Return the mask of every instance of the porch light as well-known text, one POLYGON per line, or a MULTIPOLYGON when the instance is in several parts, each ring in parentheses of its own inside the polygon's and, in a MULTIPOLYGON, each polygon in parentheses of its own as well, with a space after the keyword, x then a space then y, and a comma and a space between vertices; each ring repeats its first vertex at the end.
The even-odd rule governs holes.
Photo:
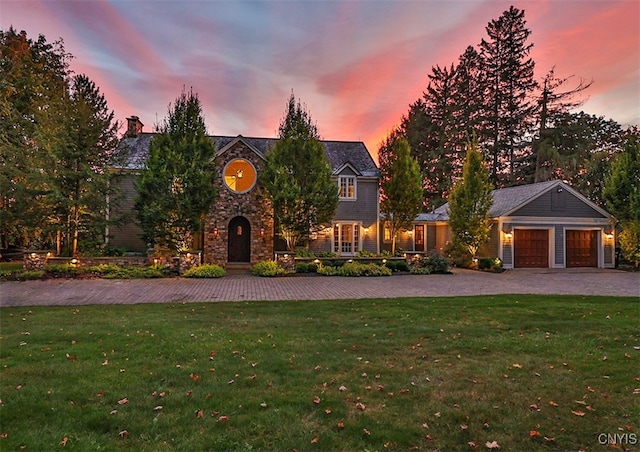
POLYGON ((367 234, 369 233, 369 227, 365 227, 364 229, 364 233, 367 234))
POLYGON ((512 238, 512 232, 510 231, 503 233, 505 234, 505 238, 510 239, 512 238))
POLYGON ((613 233, 607 233, 606 236, 607 239, 612 240, 614 237, 613 233))
POLYGON ((264 237, 265 233, 265 229, 262 227, 260 230, 260 236, 263 237, 264 237))
POLYGON ((213 233, 216 238, 219 236, 219 230, 217 226, 215 227, 214 228, 213 233))
POLYGON ((413 230, 409 230, 407 231, 408 235, 411 235, 409 236, 413 235, 413 230))

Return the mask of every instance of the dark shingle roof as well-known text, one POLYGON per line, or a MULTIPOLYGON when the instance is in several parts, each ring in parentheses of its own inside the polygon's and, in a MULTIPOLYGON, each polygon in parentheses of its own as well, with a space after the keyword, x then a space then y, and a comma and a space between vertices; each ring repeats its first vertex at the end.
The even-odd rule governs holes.
MULTIPOLYGON (((562 184, 565 188, 571 189, 568 185, 564 184, 561 180, 552 180, 544 182, 498 189, 492 191, 493 203, 489 213, 490 218, 495 218, 509 214, 518 208, 529 202, 556 186, 562 184)), ((433 211, 430 215, 435 215, 441 221, 448 221, 449 204, 447 203, 433 211)))
MULTIPOLYGON (((335 171, 348 163, 364 176, 379 177, 379 170, 363 142, 321 140, 324 146, 327 157, 335 171)), ((142 133, 135 137, 123 139, 120 146, 120 155, 122 162, 114 166, 123 169, 141 169, 147 157, 149 145, 155 133, 142 133)), ((241 139, 251 146, 263 156, 278 140, 274 138, 262 138, 238 136, 210 136, 219 151, 234 140, 241 139)))

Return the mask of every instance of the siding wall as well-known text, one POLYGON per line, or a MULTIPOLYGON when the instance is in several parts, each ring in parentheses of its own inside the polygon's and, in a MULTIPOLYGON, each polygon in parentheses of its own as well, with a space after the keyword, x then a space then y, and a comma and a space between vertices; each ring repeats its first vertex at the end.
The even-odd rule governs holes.
POLYGON ((588 205, 582 200, 565 190, 558 194, 554 189, 543 194, 537 198, 511 214, 510 216, 535 217, 547 217, 594 218, 607 218, 599 212, 588 205))
POLYGON ((124 248, 128 251, 142 252, 146 251, 146 245, 141 237, 142 231, 136 222, 135 203, 135 197, 138 195, 135 187, 136 174, 131 172, 117 174, 111 183, 121 192, 113 202, 110 214, 111 219, 121 221, 120 226, 111 226, 109 230, 109 243, 111 246, 124 248))

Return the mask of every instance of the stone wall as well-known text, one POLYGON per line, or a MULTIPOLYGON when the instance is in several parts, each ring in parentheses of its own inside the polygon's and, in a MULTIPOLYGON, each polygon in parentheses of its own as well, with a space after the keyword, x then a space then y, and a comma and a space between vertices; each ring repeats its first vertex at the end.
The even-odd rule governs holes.
POLYGON ((239 216, 246 218, 250 225, 250 241, 251 245, 250 260, 252 264, 262 260, 273 259, 274 241, 274 226, 271 203, 261 193, 259 182, 247 193, 236 193, 227 188, 223 181, 223 169, 227 162, 236 158, 240 158, 250 161, 254 166, 259 174, 264 164, 263 158, 251 149, 243 141, 238 141, 218 157, 216 188, 218 192, 218 196, 205 220, 204 233, 204 264, 216 264, 224 266, 228 261, 228 254, 229 224, 232 219, 239 216))
POLYGON ((66 257, 50 257, 46 260, 48 264, 59 265, 69 264, 73 263, 80 267, 88 267, 108 264, 122 266, 124 267, 129 266, 143 267, 150 264, 148 258, 144 256, 136 256, 134 257, 126 256, 112 257, 80 257, 76 258, 66 257), (74 260, 77 262, 72 262, 74 260))

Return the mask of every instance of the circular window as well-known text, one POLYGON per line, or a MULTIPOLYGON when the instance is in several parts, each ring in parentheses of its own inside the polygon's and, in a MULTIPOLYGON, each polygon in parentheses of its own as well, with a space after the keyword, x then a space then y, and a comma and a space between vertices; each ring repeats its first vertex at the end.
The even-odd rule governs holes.
POLYGON ((224 169, 223 174, 224 182, 229 189, 237 193, 245 193, 252 189, 256 182, 257 178, 257 173, 255 167, 248 161, 244 159, 234 159, 227 163, 224 169))

